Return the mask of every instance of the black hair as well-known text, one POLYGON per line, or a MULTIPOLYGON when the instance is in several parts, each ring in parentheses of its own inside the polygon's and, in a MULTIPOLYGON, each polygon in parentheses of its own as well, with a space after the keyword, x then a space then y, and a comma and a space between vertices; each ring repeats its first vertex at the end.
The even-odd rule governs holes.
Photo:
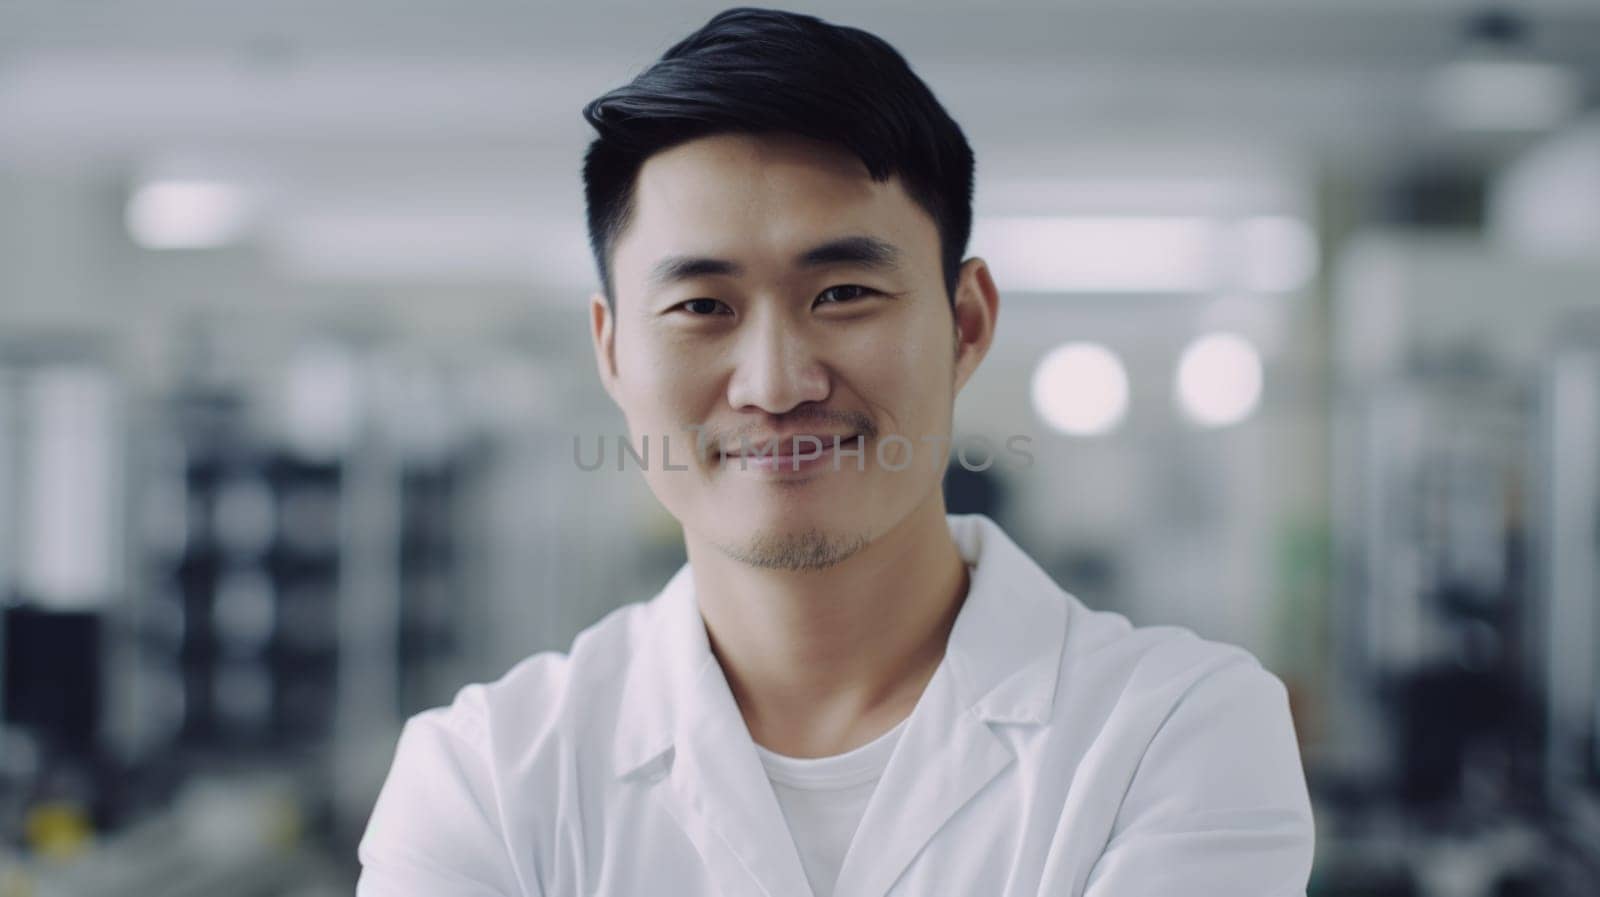
POLYGON ((971 231, 974 158, 963 132, 899 53, 884 40, 859 29, 831 24, 812 16, 768 9, 734 8, 723 12, 674 46, 631 82, 586 104, 582 114, 598 133, 585 155, 583 175, 590 242, 606 299, 614 303, 610 253, 631 215, 636 174, 650 156, 696 138, 725 133, 790 133, 844 146, 858 157, 876 182, 898 175, 911 198, 931 215, 939 232, 944 283, 952 302, 958 270, 971 231))

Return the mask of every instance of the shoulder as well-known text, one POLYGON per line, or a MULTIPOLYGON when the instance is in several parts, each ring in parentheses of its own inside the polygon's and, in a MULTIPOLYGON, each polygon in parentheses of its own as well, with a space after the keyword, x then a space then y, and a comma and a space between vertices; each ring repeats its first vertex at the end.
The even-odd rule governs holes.
POLYGON ((1133 625, 1120 615, 1085 611, 1075 615, 1063 676, 1066 716, 1088 730, 1081 763, 1115 815, 1086 894, 1168 892, 1181 875, 1195 893, 1302 893, 1311 865, 1315 827, 1287 693, 1282 681, 1243 648, 1204 638, 1183 627, 1133 625), (1207 844, 1206 850, 1177 848, 1184 843, 1207 844))
POLYGON ((495 893, 523 893, 553 861, 551 801, 529 797, 566 793, 571 777, 593 753, 582 748, 606 739, 607 718, 614 720, 620 688, 617 673, 629 664, 640 636, 645 604, 632 604, 614 611, 579 635, 568 652, 541 652, 527 657, 496 680, 463 686, 450 704, 415 714, 403 726, 388 774, 359 847, 366 892, 390 887, 384 893, 452 893, 464 882, 482 883, 495 893), (529 852, 512 845, 541 844, 545 850, 529 852))
MULTIPOLYGON (((438 894, 469 880, 489 885, 495 893, 522 893, 527 883, 539 880, 551 862, 552 820, 544 810, 551 802, 528 797, 563 793, 575 768, 589 753, 581 748, 606 736, 593 721, 606 718, 605 706, 615 706, 616 670, 630 662, 646 605, 637 603, 619 608, 578 635, 568 652, 542 651, 522 660, 496 680, 463 686, 448 705, 425 710, 408 719, 400 734, 391 767, 359 847, 364 882, 433 882, 441 874, 453 883, 438 894), (529 843, 543 844, 547 850, 530 853, 511 846, 529 843)), ((429 890, 395 884, 393 893, 423 893, 429 890)))
POLYGON ((1073 771, 1065 811, 1101 845, 1083 893, 1092 896, 1181 892, 1210 894, 1303 893, 1311 865, 1316 829, 1284 684, 1247 651, 1176 626, 1136 626, 1119 614, 1091 611, 1067 595, 1072 607, 1058 695, 1057 730, 1073 771))
POLYGON ((1283 690, 1282 682, 1244 648, 1202 637, 1185 627, 1166 625, 1136 626, 1120 613, 1091 610, 1068 593, 1070 623, 1062 660, 1063 684, 1091 682, 1100 689, 1115 688, 1125 699, 1138 696, 1176 701, 1202 682, 1219 678, 1230 680, 1250 679, 1269 689, 1283 690))
POLYGON ((469 684, 461 688, 450 705, 429 710, 413 717, 408 724, 444 727, 462 740, 477 745, 486 759, 501 760, 509 753, 522 753, 561 738, 585 736, 584 728, 602 716, 605 708, 618 706, 628 666, 638 657, 638 647, 649 628, 650 602, 636 602, 616 609, 581 632, 567 651, 543 651, 524 658, 496 680, 469 684))
POLYGON ((1282 681, 1244 648, 1202 637, 1184 627, 1160 625, 1136 626, 1120 614, 1092 611, 1068 596, 1072 609, 1057 687, 1058 719, 1065 723, 1083 750, 1098 750, 1135 758, 1154 750, 1158 756, 1169 756, 1163 745, 1172 746, 1178 759, 1231 754, 1240 759, 1269 755, 1286 771, 1283 780, 1288 783, 1299 766, 1298 746, 1287 691, 1282 681))
POLYGON ((1081 747, 1101 781, 1125 794, 1121 801, 1125 820, 1145 812, 1206 814, 1231 806, 1273 807, 1299 830, 1309 825, 1310 810, 1288 696, 1284 683, 1243 648, 1201 637, 1187 628, 1172 626, 1135 626, 1119 614, 1090 611, 1069 596, 1073 607, 1058 694, 1062 720, 1084 740, 1081 747))
POLYGON ((1282 685, 1242 648, 1201 637, 1187 628, 1167 625, 1136 626, 1121 614, 1091 609, 1054 579, 994 522, 980 515, 952 516, 952 531, 966 558, 978 557, 976 587, 988 587, 986 594, 1005 597, 982 604, 986 616, 972 625, 975 640, 984 643, 1023 643, 1052 653, 1059 662, 1058 695, 1064 692, 1073 709, 1075 724, 1109 702, 1134 698, 1175 700, 1191 686, 1226 670, 1282 685))

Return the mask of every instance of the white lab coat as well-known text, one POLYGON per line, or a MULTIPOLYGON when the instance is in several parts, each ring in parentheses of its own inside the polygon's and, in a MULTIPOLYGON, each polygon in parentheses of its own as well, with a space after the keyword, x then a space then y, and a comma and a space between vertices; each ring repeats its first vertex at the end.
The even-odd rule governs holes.
MULTIPOLYGON (((1117 897, 1280 897, 1304 894, 1312 862, 1313 822, 1284 688, 1247 653, 1171 627, 1134 628, 1120 615, 1091 611, 1061 589, 986 516, 949 517, 960 552, 977 567, 942 660, 913 711, 842 863, 836 897, 939 895, 1117 897)), ((686 564, 653 600, 620 608, 578 636, 569 654, 534 654, 493 684, 466 686, 451 705, 409 720, 361 845, 358 897, 576 897, 580 895, 697 895, 810 897, 807 879, 766 774, 704 631, 686 564)))

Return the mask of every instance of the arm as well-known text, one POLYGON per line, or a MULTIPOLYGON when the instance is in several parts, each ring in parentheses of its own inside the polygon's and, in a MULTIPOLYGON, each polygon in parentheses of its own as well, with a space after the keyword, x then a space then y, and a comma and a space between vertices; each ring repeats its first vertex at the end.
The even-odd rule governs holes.
POLYGON ((1152 897, 1181 894, 1197 897, 1285 897, 1304 894, 1312 864, 1314 830, 1309 800, 1283 684, 1251 659, 1243 656, 1203 674, 1178 701, 1150 741, 1124 797, 1110 840, 1087 880, 1084 897, 1152 897))
POLYGON ((392 766, 357 852, 363 867, 356 891, 359 897, 538 897, 537 887, 520 883, 508 857, 500 822, 493 769, 489 761, 481 717, 468 711, 479 709, 459 701, 453 708, 426 712, 410 720, 402 731, 392 766))

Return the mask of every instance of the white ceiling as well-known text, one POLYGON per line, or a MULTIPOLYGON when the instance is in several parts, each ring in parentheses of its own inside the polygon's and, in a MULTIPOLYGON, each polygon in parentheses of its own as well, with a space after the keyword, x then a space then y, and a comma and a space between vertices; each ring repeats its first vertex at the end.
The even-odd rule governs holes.
MULTIPOLYGON (((408 214, 414 221, 551 222, 559 257, 582 251, 577 167, 588 132, 578 113, 583 103, 629 77, 724 4, 712 3, 375 2, 308 3, 131 2, 0 0, 0 170, 57 172, 129 181, 154 175, 223 176, 253 186, 268 209, 329 229, 408 214)), ((1011 211, 1052 182, 1062 195, 1079 195, 1118 177, 1251 181, 1269 191, 1311 165, 1366 166, 1414 153, 1463 148, 1460 138, 1431 126, 1422 100, 1426 73, 1458 49, 1460 21, 1471 5, 1451 0, 1148 0, 964 3, 945 0, 804 3, 800 8, 877 32, 901 48, 962 123, 979 154, 979 200, 1011 211)), ((1594 70, 1600 63, 1600 1, 1538 0, 1517 5, 1534 12, 1539 53, 1594 70)))

